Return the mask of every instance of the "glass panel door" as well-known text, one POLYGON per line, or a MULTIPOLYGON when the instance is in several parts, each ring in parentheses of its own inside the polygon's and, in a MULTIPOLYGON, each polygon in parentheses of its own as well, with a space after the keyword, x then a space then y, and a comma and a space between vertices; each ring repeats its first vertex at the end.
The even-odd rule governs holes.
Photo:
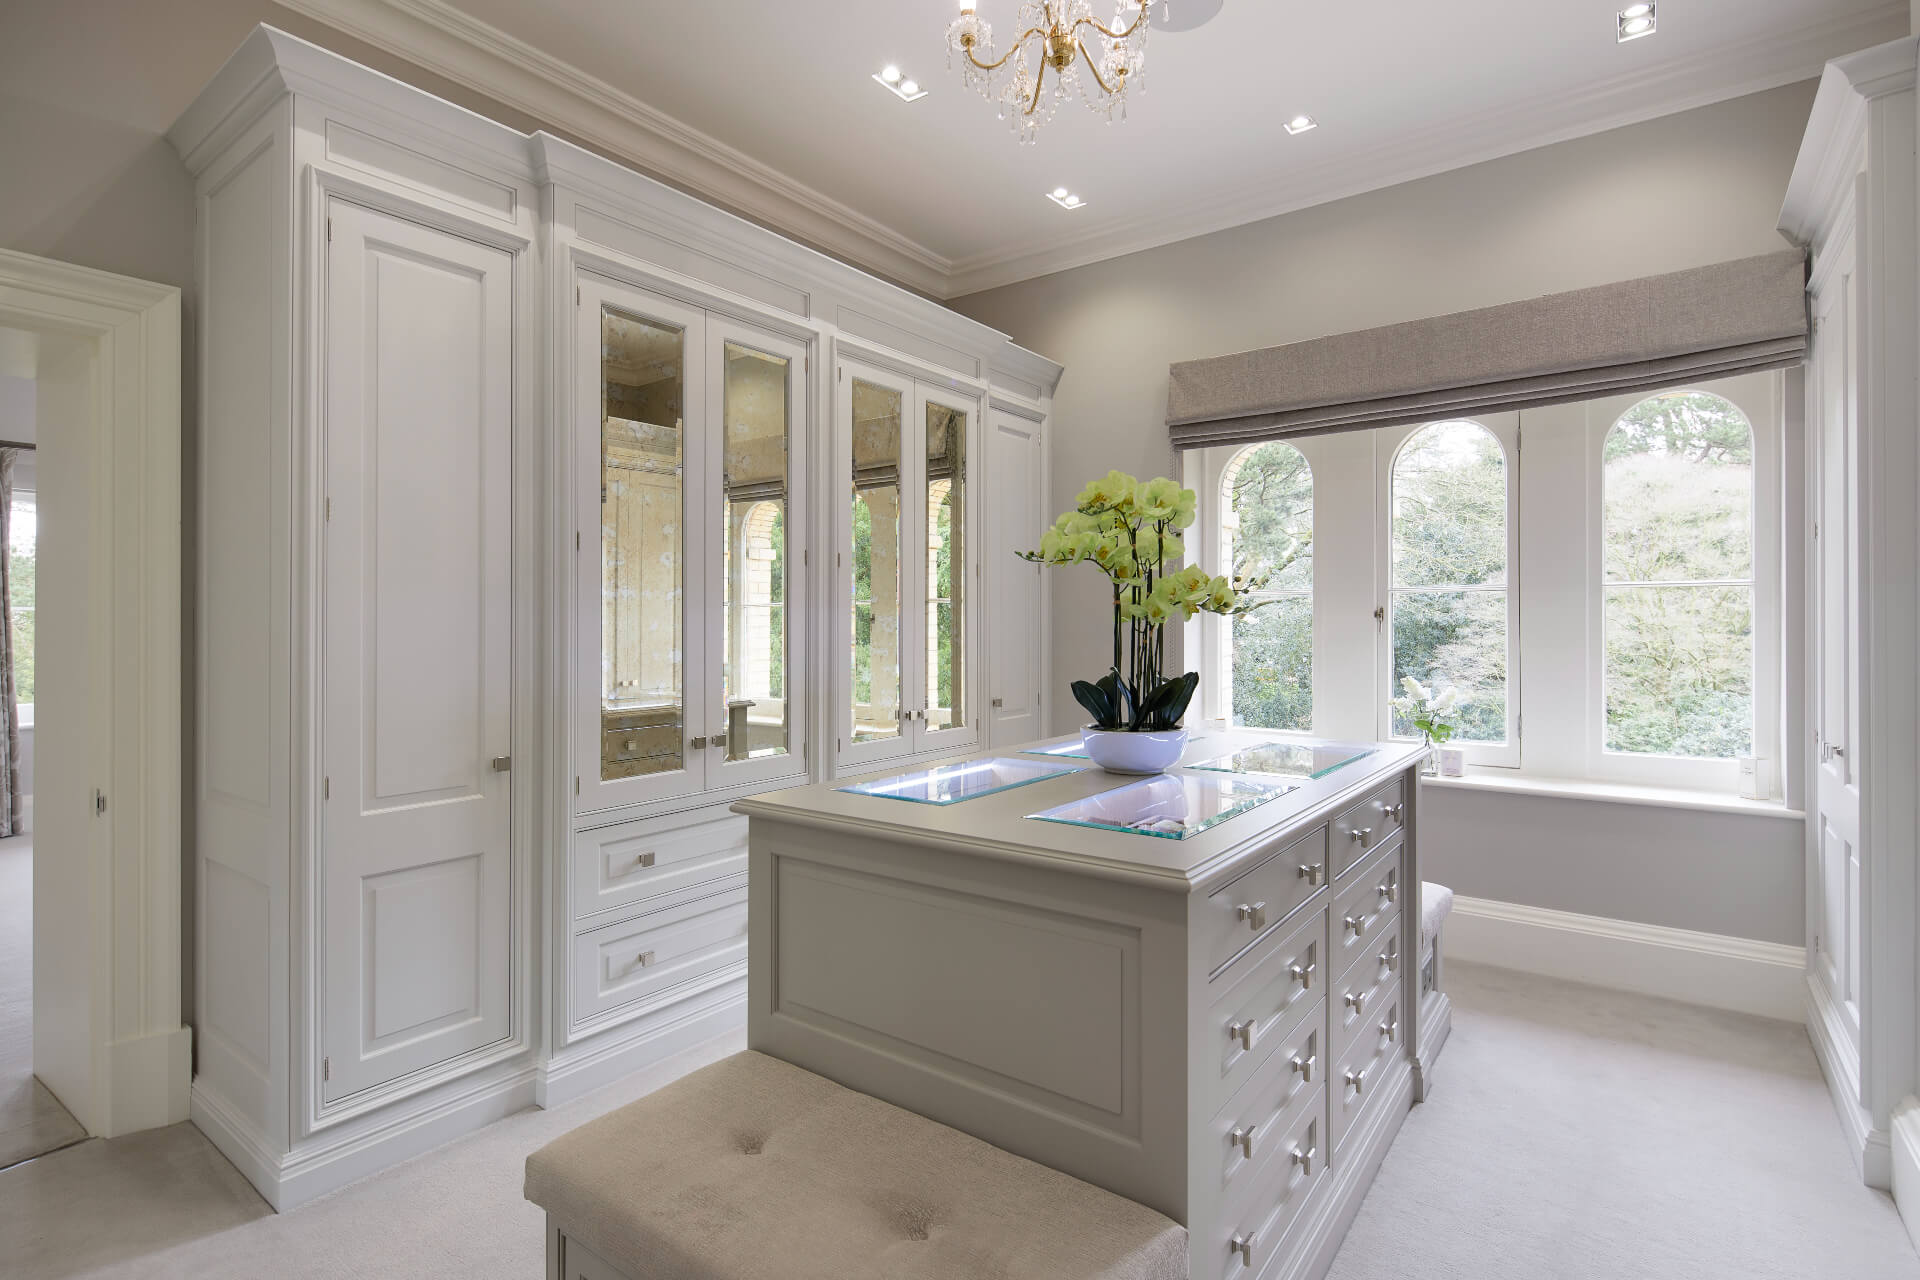
POLYGON ((908 527, 903 512, 905 432, 911 386, 877 375, 849 375, 844 402, 851 413, 848 434, 850 553, 847 557, 850 581, 851 676, 847 747, 903 739, 906 655, 903 598, 903 537, 908 527))
POLYGON ((926 538, 921 586, 924 599, 923 678, 924 699, 917 715, 919 734, 928 746, 945 740, 938 736, 957 730, 972 734, 969 710, 970 579, 967 573, 970 527, 968 472, 972 410, 924 396, 921 416, 924 428, 924 515, 926 538))
POLYGON ((794 732, 805 725, 804 691, 795 685, 793 673, 804 670, 804 615, 798 610, 800 581, 792 572, 806 516, 803 476, 805 411, 804 347, 715 318, 710 321, 715 387, 710 398, 722 415, 712 441, 720 501, 714 531, 720 559, 713 569, 723 602, 710 648, 721 656, 721 677, 708 726, 712 756, 720 771, 714 785, 792 774, 803 767, 794 732))
POLYGON ((701 688, 705 669, 696 621, 690 646, 688 620, 700 618, 704 587, 686 566, 700 561, 699 530, 689 519, 689 464, 699 473, 702 439, 704 315, 696 310, 605 282, 582 283, 579 406, 592 426, 586 510, 599 509, 599 529, 582 538, 582 604, 596 615, 592 626, 582 626, 581 671, 595 681, 596 712, 582 733, 580 771, 594 770, 595 792, 582 788, 582 808, 595 808, 701 789, 705 778, 701 753, 689 751, 688 691, 701 688))

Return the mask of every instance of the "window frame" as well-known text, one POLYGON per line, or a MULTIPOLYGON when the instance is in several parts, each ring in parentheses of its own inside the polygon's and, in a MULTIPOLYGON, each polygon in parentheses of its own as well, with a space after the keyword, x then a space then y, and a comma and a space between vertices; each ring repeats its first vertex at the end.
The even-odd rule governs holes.
MULTIPOLYGON (((1230 574, 1234 542, 1229 521, 1235 518, 1226 494, 1226 483, 1244 458, 1272 444, 1283 444, 1299 453, 1308 472, 1309 518, 1314 554, 1307 588, 1258 593, 1267 600, 1304 599, 1308 602, 1310 643, 1310 724, 1305 730, 1260 728, 1267 732, 1310 736, 1316 733, 1321 720, 1320 604, 1318 555, 1320 515, 1318 477, 1310 450, 1301 448, 1302 440, 1263 441, 1223 451, 1223 459, 1211 472, 1211 491, 1218 506, 1205 522, 1213 538, 1212 552, 1201 563, 1216 566, 1218 572, 1230 574)), ((1205 650, 1216 678, 1205 704, 1213 716, 1233 724, 1233 630, 1231 620, 1219 619, 1211 629, 1211 642, 1205 650)))
POLYGON ((1676 385, 1651 392, 1585 402, 1587 483, 1587 668, 1585 675, 1587 711, 1583 748, 1585 775, 1597 780, 1739 794, 1741 781, 1739 761, 1617 752, 1606 749, 1605 544, 1605 446, 1620 417, 1649 398, 1681 391, 1709 395, 1728 401, 1745 417, 1753 438, 1753 473, 1750 497, 1753 591, 1752 757, 1764 774, 1753 782, 1762 797, 1778 794, 1780 757, 1782 617, 1781 610, 1781 440, 1783 397, 1779 375, 1762 374, 1676 385))
POLYGON ((1377 737, 1383 741, 1418 741, 1392 732, 1393 663, 1392 498, 1394 471, 1409 440, 1428 427, 1451 422, 1467 422, 1486 430, 1500 446, 1504 465, 1506 509, 1507 692, 1504 742, 1494 744, 1458 742, 1468 764, 1517 770, 1522 767, 1523 743, 1521 593, 1523 579, 1520 543, 1521 488, 1519 416, 1517 412, 1439 418, 1408 426, 1376 431, 1375 552, 1375 580, 1378 584, 1375 724, 1377 737))

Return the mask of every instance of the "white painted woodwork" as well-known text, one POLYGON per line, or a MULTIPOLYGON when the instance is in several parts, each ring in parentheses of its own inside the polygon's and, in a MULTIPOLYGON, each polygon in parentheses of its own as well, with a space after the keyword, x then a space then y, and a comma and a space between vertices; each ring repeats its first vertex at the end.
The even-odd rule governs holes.
POLYGON ((507 1038, 510 987, 510 778, 492 762, 510 759, 513 670, 511 615, 512 256, 504 251, 340 200, 328 204, 324 355, 324 586, 322 887, 322 1097, 331 1102, 507 1038))
POLYGON ((982 505, 986 513, 987 562, 996 569, 994 598, 987 603, 987 615, 994 620, 990 634, 985 637, 992 679, 987 715, 989 745, 999 747, 1040 738, 1045 732, 1041 723, 1045 692, 1043 685, 1042 566, 1016 559, 1017 552, 1034 550, 1039 545, 1025 540, 1052 522, 1045 508, 1045 441, 1042 421, 1000 407, 997 403, 988 412, 986 491, 982 505))
MULTIPOLYGON (((289 1207, 532 1103, 555 1103, 741 1023, 745 997, 743 849, 730 800, 832 771, 832 714, 847 688, 835 566, 834 366, 843 350, 968 411, 968 461, 983 476, 985 400, 1002 396, 1043 431, 1060 368, 988 328, 546 134, 523 135, 267 27, 257 28, 169 133, 198 187, 202 324, 197 970, 201 1040, 192 1117, 276 1207, 289 1207), (598 309, 603 300, 688 327, 684 470, 683 769, 600 789, 598 309), (729 341, 787 362, 786 752, 730 761, 710 742, 737 714, 723 696, 725 553, 721 357, 729 341)), ((981 484, 969 483, 967 728, 913 745, 926 752, 974 743, 994 660, 984 641, 1002 576, 984 549, 981 484)))
POLYGON ((1808 892, 1808 1028, 1857 1167, 1868 1184, 1885 1189, 1893 1179, 1891 1133, 1895 1108, 1919 1090, 1920 936, 1913 905, 1920 883, 1920 747, 1920 672, 1920 443, 1913 426, 1920 411, 1920 190, 1916 186, 1916 38, 1909 37, 1835 60, 1825 70, 1781 214, 1780 229, 1813 253, 1810 279, 1815 327, 1806 386, 1808 625, 1808 892))

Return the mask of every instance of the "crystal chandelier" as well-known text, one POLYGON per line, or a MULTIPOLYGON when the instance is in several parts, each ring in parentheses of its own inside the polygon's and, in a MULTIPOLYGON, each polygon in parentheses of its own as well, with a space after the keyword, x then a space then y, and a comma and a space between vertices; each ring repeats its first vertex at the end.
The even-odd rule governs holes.
POLYGON ((949 64, 958 53, 963 79, 999 108, 1000 119, 1009 121, 1024 145, 1034 142, 1039 128, 1051 119, 1059 103, 1076 88, 1085 102, 1112 122, 1116 114, 1125 119, 1127 92, 1137 87, 1143 73, 1149 5, 1169 0, 1113 0, 1118 10, 1109 26, 1094 18, 1093 0, 1021 0, 1019 19, 1021 33, 1005 53, 995 57, 991 26, 976 14, 976 0, 961 0, 961 14, 948 28, 949 64))

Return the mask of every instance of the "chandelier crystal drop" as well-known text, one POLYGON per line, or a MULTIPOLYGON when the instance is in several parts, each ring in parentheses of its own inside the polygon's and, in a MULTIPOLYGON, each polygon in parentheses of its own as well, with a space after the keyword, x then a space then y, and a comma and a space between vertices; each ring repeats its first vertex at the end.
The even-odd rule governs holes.
POLYGON ((958 54, 963 81, 980 92, 1012 126, 1024 146, 1034 143, 1039 129, 1052 118, 1060 102, 1075 92, 1094 110, 1109 120, 1125 119, 1128 92, 1142 90, 1150 3, 1166 5, 1170 0, 1113 0, 1116 14, 1106 24, 1095 17, 1094 0, 1021 0, 1018 22, 1020 33, 1005 52, 996 55, 991 26, 975 12, 978 0, 961 0, 961 13, 946 32, 950 67, 958 54))

